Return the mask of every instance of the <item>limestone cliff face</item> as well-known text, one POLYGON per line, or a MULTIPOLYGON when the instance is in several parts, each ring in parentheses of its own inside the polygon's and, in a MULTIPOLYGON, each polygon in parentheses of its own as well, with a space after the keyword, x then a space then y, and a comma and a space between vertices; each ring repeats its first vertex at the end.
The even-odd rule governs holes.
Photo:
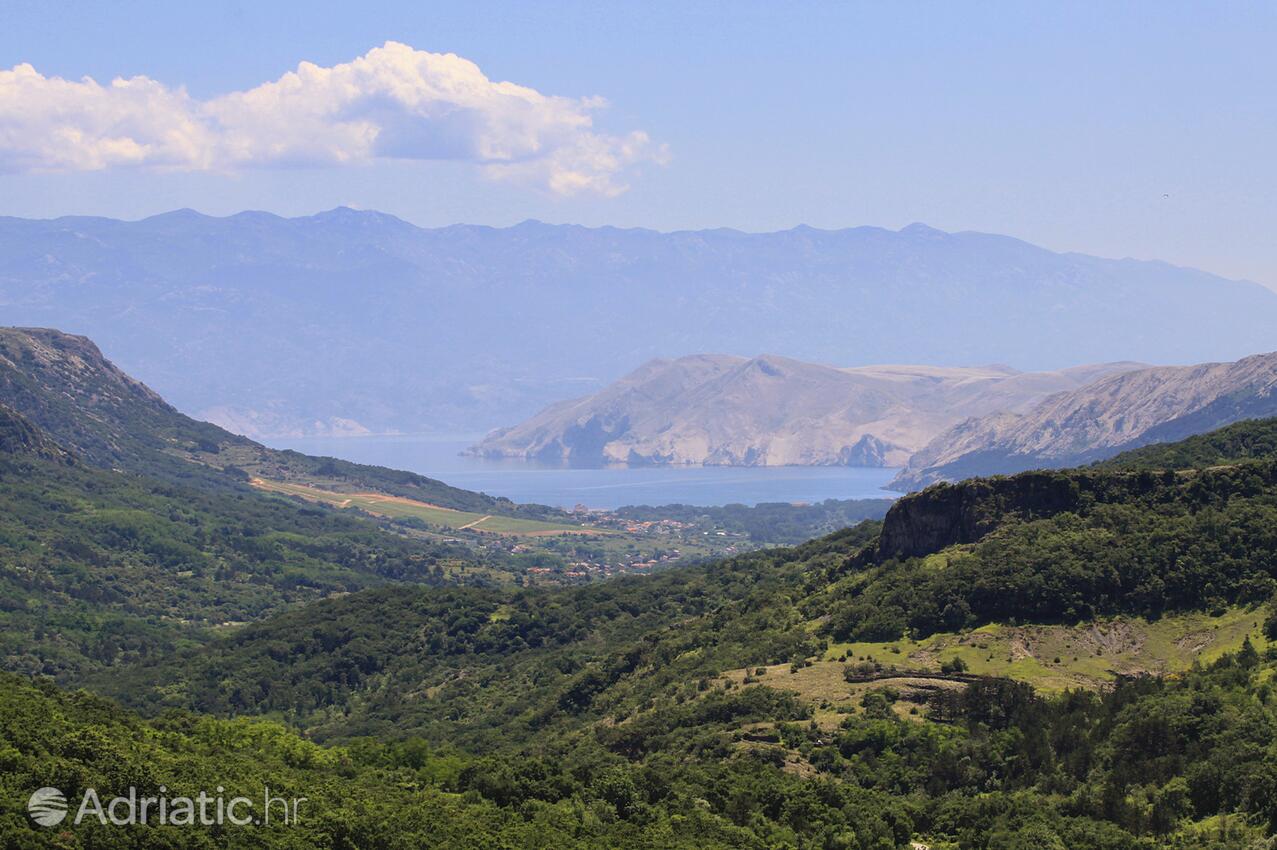
POLYGON ((1078 479, 1049 473, 1027 473, 1007 479, 976 479, 957 484, 940 484, 897 501, 888 512, 876 554, 881 558, 918 556, 935 552, 952 545, 977 542, 1012 513, 1025 517, 1046 516, 1076 507, 1081 491, 1078 479))
POLYGON ((917 489, 932 482, 1036 468, 1060 468, 1094 461, 1154 442, 1176 440, 1245 419, 1277 415, 1277 354, 1265 354, 1229 363, 1149 368, 1113 375, 1075 390, 1052 395, 1024 413, 1007 412, 963 421, 940 434, 911 458, 908 466, 892 484, 901 490, 917 489))
POLYGON ((900 466, 936 433, 965 417, 1001 410, 1020 410, 1058 390, 1077 387, 1099 376, 1138 367, 1129 363, 1107 364, 1046 373, 1022 373, 1006 367, 948 368, 921 366, 879 366, 836 368, 769 355, 747 358, 718 355, 696 355, 673 360, 653 360, 595 395, 555 405, 517 426, 492 433, 471 451, 482 456, 527 458, 550 462, 762 466, 799 465, 900 466))

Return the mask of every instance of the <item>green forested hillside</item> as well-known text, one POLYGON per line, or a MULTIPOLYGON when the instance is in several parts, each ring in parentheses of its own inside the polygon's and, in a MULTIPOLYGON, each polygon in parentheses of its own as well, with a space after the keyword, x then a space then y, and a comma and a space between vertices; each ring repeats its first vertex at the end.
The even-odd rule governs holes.
POLYGON ((988 850, 1269 849, 1276 808, 1277 715, 1269 681, 1276 665, 1246 648, 1175 681, 1129 680, 1104 695, 1081 691, 1044 699, 1012 681, 987 680, 958 691, 943 691, 915 706, 927 720, 907 719, 890 710, 901 697, 887 688, 865 695, 862 709, 831 725, 814 722, 804 703, 769 687, 714 689, 590 732, 543 736, 533 743, 474 756, 414 739, 356 739, 338 747, 318 747, 276 723, 172 714, 146 722, 88 694, 66 694, 11 677, 0 678, 0 836, 6 847, 133 848, 179 847, 486 848, 826 848, 880 850, 911 845, 988 850), (88 787, 105 796, 138 792, 194 795, 220 787, 255 800, 265 785, 277 795, 308 798, 298 824, 251 828, 67 826, 55 832, 30 824, 20 806, 32 788, 58 786, 74 800, 88 787))
POLYGON ((944 485, 898 501, 882 524, 870 523, 799 547, 757 553, 652 577, 624 579, 585 588, 431 588, 371 590, 310 605, 236 631, 210 646, 113 670, 90 682, 151 714, 175 708, 231 716, 262 713, 332 742, 422 740, 428 748, 455 748, 477 764, 453 785, 505 806, 588 797, 600 780, 585 763, 627 774, 647 816, 692 804, 738 828, 729 846, 893 847, 912 841, 964 848, 1077 847, 1243 847, 1272 831, 1277 789, 1270 767, 1275 725, 1269 681, 1276 663, 1249 644, 1207 668, 1180 667, 1170 679, 1120 679, 1113 691, 1037 695, 1024 683, 939 673, 941 657, 916 673, 942 676, 934 686, 910 677, 910 659, 894 673, 842 651, 848 678, 870 676, 844 696, 814 694, 793 671, 830 663, 845 639, 880 640, 879 660, 893 639, 967 630, 982 623, 1085 623, 1106 615, 1254 609, 1248 618, 1263 621, 1277 575, 1277 473, 1271 460, 1245 460, 1187 472, 1064 471, 944 485), (813 795, 798 818, 794 795, 813 795))
POLYGON ((1112 615, 1160 616, 1181 611, 1221 612, 1231 606, 1265 604, 1277 589, 1277 472, 1271 462, 1255 462, 1188 475, 1076 472, 1024 473, 1011 479, 946 486, 902 500, 879 527, 873 523, 791 550, 766 551, 646 579, 629 579, 579 591, 448 591, 447 600, 428 588, 410 594, 349 596, 244 630, 186 662, 111 677, 137 705, 175 705, 215 712, 272 711, 327 735, 349 735, 352 730, 453 736, 478 743, 533 738, 551 727, 627 717, 697 691, 702 681, 734 668, 804 662, 834 642, 922 638, 937 632, 960 633, 986 623, 1082 623, 1112 615), (905 556, 883 549, 914 525, 932 529, 954 505, 953 488, 968 490, 963 510, 980 516, 986 504, 999 504, 997 519, 972 542, 947 541, 905 556))
POLYGON ((1215 431, 1190 437, 1178 442, 1156 444, 1127 452, 1100 464, 1100 468, 1117 469, 1177 469, 1200 468, 1249 460, 1277 457, 1277 419, 1254 419, 1233 424, 1215 431))
POLYGON ((155 708, 177 706, 226 714, 263 712, 284 717, 323 737, 357 734, 417 735, 479 747, 538 738, 549 728, 573 729, 617 711, 628 712, 653 700, 700 694, 701 679, 744 663, 774 663, 812 655, 822 644, 794 604, 810 570, 838 563, 873 531, 867 526, 792 550, 761 553, 648 577, 623 578, 587 587, 514 590, 459 588, 397 588, 334 599, 244 629, 203 650, 145 667, 113 671, 99 686, 135 704, 155 708))
MULTIPOLYGON (((694 800, 690 781, 705 778, 767 788, 768 793, 804 801, 814 785, 748 764, 702 773, 665 774, 658 770, 638 770, 603 752, 540 759, 506 758, 479 760, 431 748, 418 741, 388 742, 361 740, 340 748, 321 748, 276 723, 173 715, 148 723, 88 693, 63 693, 0 673, 0 844, 16 850, 43 848, 339 848, 381 850, 434 847, 467 848, 721 848, 762 846, 754 831, 694 800), (23 804, 34 789, 48 786, 59 788, 72 802, 72 818, 86 789, 93 789, 104 802, 135 787, 137 796, 245 796, 258 817, 267 787, 272 797, 294 802, 295 821, 281 824, 278 805, 271 824, 215 827, 180 825, 117 826, 93 820, 43 829, 29 822, 23 804)), ((852 818, 868 843, 841 846, 876 846, 879 835, 892 843, 907 832, 906 819, 893 817, 899 808, 877 794, 848 787, 836 793, 847 805, 830 809, 825 816, 850 837, 852 818)))
POLYGON ((1277 640, 1277 464, 1258 439, 1219 433, 1206 444, 1160 448, 1183 469, 1093 468, 945 484, 897 501, 881 523, 869 522, 790 549, 762 551, 695 567, 581 587, 426 586, 452 568, 452 552, 389 534, 364 521, 240 492, 157 482, 40 455, 38 434, 13 425, 15 450, 0 459, 0 524, 6 665, 31 673, 50 673, 130 705, 141 717, 94 697, 11 676, 0 679, 0 836, 6 846, 46 846, 49 838, 18 809, 30 789, 215 784, 275 786, 320 802, 304 826, 254 835, 78 827, 56 835, 62 847, 579 847, 906 848, 913 842, 954 850, 1173 848, 1270 850, 1277 827, 1277 653, 1255 627, 1277 640), (1012 657, 973 676, 955 656, 902 655, 898 644, 944 631, 959 646, 984 647, 977 625, 1102 624, 1113 614, 1157 618, 1187 610, 1242 623, 1233 652, 1194 664, 1213 637, 1190 634, 1168 675, 1119 676, 1110 688, 1035 694, 1012 657), (840 671, 841 688, 813 687, 808 669, 840 671), (259 617, 260 622, 209 632, 209 624, 259 617))
POLYGON ((333 601, 236 634, 200 657, 147 672, 155 684, 127 686, 132 699, 166 699, 195 709, 225 712, 275 710, 334 735, 351 728, 394 728, 427 734, 437 727, 458 734, 532 735, 546 723, 627 711, 680 682, 682 688, 727 669, 802 660, 834 641, 883 641, 963 631, 988 623, 1078 623, 1120 614, 1154 618, 1177 611, 1220 612, 1231 606, 1262 605, 1277 593, 1277 462, 1255 461, 1190 473, 1050 472, 940 486, 900 501, 885 520, 793 549, 762 552, 648 579, 607 584, 581 592, 515 591, 483 599, 462 594, 438 606, 430 589, 388 600, 359 596, 333 601), (381 606, 395 615, 375 622, 381 606))
MULTIPOLYGON (((0 661, 4 668, 66 678, 144 658, 169 657, 181 646, 210 639, 216 626, 257 619, 292 605, 391 582, 436 583, 458 579, 458 565, 479 557, 463 547, 416 540, 385 531, 369 521, 247 493, 155 481, 27 454, 0 453, 0 661)), ((469 575, 480 581, 483 570, 472 565, 469 575)))
POLYGON ((855 639, 891 640, 908 630, 917 635, 959 630, 994 621, 1075 622, 1120 612, 1155 617, 1167 611, 1221 609, 1230 604, 1263 602, 1277 593, 1277 461, 1255 461, 1190 473, 1026 473, 986 485, 980 481, 937 486, 896 506, 888 515, 878 551, 861 556, 833 584, 820 604, 834 636, 855 639), (952 506, 948 488, 978 494, 960 508, 978 515, 986 497, 999 507, 988 527, 957 528, 955 537, 937 537, 943 545, 909 549, 909 537, 952 506), (881 547, 889 538, 904 549, 881 547))
POLYGON ((57 444, 91 464, 203 487, 242 487, 248 473, 284 480, 323 481, 335 486, 371 489, 422 500, 452 508, 502 514, 551 515, 560 512, 539 506, 523 506, 458 488, 412 473, 276 450, 183 415, 145 386, 113 366, 90 340, 51 329, 0 327, 0 401, 48 434, 57 444))
POLYGON ((443 584, 510 580, 511 557, 498 546, 453 542, 413 530, 262 494, 247 485, 248 469, 262 469, 280 478, 322 479, 334 486, 362 486, 426 496, 436 502, 471 506, 493 514, 522 512, 520 507, 415 475, 269 449, 183 415, 105 360, 91 341, 51 330, 0 328, 0 667, 69 680, 128 662, 173 655, 179 648, 206 642, 216 633, 300 604, 391 582, 443 584))

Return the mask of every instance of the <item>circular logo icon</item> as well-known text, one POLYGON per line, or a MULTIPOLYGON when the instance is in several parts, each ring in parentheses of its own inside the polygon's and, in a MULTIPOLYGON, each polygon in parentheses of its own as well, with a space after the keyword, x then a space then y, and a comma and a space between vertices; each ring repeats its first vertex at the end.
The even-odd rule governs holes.
POLYGON ((29 799, 27 806, 29 814, 34 822, 41 826, 55 826, 63 821, 67 814, 67 802, 63 793, 56 788, 44 787, 33 793, 29 799))

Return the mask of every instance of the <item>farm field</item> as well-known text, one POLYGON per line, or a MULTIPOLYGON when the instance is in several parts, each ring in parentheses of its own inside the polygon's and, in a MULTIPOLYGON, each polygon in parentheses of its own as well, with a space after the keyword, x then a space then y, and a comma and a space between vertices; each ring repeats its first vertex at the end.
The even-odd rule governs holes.
POLYGON ((253 487, 269 492, 297 497, 339 508, 356 508, 371 514, 397 519, 416 518, 431 525, 440 526, 453 530, 466 530, 518 536, 550 536, 566 534, 601 533, 607 532, 575 525, 461 511, 401 497, 377 493, 342 493, 305 485, 254 478, 250 481, 253 487))

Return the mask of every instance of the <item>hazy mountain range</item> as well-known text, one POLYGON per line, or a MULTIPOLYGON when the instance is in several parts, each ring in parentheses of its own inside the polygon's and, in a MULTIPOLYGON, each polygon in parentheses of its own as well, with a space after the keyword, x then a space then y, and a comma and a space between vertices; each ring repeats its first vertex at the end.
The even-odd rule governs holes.
POLYGON ((807 361, 838 364, 929 363, 945 367, 1004 362, 1021 370, 1054 370, 1082 363, 1128 360, 1177 364, 1234 358, 1272 348, 1277 294, 1259 286, 1159 263, 1059 254, 1004 236, 943 232, 918 224, 894 231, 868 227, 826 232, 805 227, 763 235, 724 230, 673 233, 525 223, 509 228, 458 226, 427 230, 379 213, 339 209, 295 220, 254 212, 216 219, 185 210, 134 222, 79 217, 42 221, 0 218, 0 307, 6 323, 51 326, 92 336, 116 362, 187 412, 250 434, 482 431, 519 421, 553 402, 595 391, 651 359, 714 351, 747 356, 764 350, 807 361))
POLYGON ((515 427, 494 432, 472 450, 479 455, 594 464, 602 462, 766 466, 797 465, 900 466, 939 432, 966 418, 997 412, 1024 410, 1053 392, 1080 387, 1100 376, 1140 368, 1140 364, 1116 363, 1077 367, 1055 372, 1021 373, 1007 367, 962 368, 900 365, 837 368, 768 355, 749 359, 725 355, 696 355, 672 360, 654 360, 600 392, 584 398, 558 403, 515 427))
POLYGON ((1041 467, 1067 467, 1109 457, 1129 449, 1203 433, 1239 420, 1277 416, 1277 353, 1248 357, 1233 363, 1210 363, 1193 366, 1151 368, 1112 375, 1075 390, 1056 394, 1024 413, 1004 412, 963 422, 937 436, 913 457, 893 485, 912 490, 938 480, 955 480, 971 476, 1012 472, 1041 467))

